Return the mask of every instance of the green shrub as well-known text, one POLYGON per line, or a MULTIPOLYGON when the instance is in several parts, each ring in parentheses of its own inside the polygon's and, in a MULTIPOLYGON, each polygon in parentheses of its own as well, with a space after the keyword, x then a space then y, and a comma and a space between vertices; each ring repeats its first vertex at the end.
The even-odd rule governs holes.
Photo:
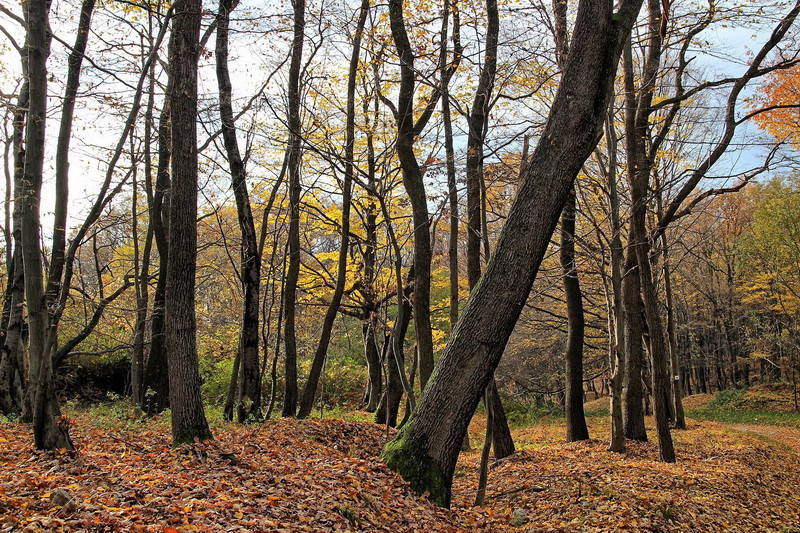
POLYGON ((709 402, 708 406, 711 408, 730 407, 734 407, 741 402, 747 390, 740 388, 733 388, 720 391, 716 393, 713 399, 709 402))
POLYGON ((550 402, 537 401, 529 402, 512 399, 506 399, 503 403, 509 423, 513 427, 522 427, 545 421, 551 422, 565 417, 562 407, 554 403, 550 402))

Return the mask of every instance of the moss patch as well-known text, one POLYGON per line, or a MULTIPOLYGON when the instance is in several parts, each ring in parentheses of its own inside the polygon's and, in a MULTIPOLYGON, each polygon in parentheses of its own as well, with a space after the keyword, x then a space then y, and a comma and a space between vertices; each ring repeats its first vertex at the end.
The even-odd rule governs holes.
POLYGON ((446 477, 440 466, 427 452, 426 440, 416 435, 413 431, 410 421, 397 436, 385 446, 381 455, 389 468, 399 473, 410 485, 413 490, 420 494, 428 493, 431 500, 441 507, 449 508, 451 499, 451 480, 446 477))

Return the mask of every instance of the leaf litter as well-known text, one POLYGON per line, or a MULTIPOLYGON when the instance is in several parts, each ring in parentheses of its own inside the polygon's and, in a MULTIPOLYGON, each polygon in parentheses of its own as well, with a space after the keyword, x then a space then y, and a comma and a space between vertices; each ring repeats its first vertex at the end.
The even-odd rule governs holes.
MULTIPOLYGON (((563 425, 535 425, 514 432, 520 452, 495 464, 490 472, 486 506, 471 508, 476 489, 479 449, 462 455, 454 478, 453 510, 441 509, 415 494, 401 478, 387 469, 378 456, 386 438, 385 427, 367 423, 328 419, 295 420, 283 419, 252 426, 223 425, 215 429, 215 441, 170 448, 168 425, 163 417, 143 422, 114 419, 99 420, 79 411, 72 420, 72 436, 79 445, 77 453, 33 452, 29 425, 0 423, 0 530, 129 531, 384 531, 409 532, 522 530, 527 531, 800 531, 800 451, 710 422, 690 422, 690 430, 674 432, 679 462, 672 464, 659 463, 655 444, 630 442, 624 456, 607 451, 603 440, 563 444, 563 425)), ((591 420, 592 435, 606 435, 607 424, 591 420)))

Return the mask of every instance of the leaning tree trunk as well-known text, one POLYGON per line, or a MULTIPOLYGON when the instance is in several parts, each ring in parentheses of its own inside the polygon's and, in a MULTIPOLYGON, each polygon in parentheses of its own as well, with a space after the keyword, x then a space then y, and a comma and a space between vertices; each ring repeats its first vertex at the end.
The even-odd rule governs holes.
POLYGON ((641 0, 624 0, 619 12, 614 12, 612 2, 593 1, 580 2, 573 37, 574 46, 566 62, 563 76, 540 141, 533 153, 523 181, 500 236, 496 249, 478 286, 473 290, 454 334, 450 339, 437 367, 437 371, 415 413, 397 437, 385 447, 383 454, 389 467, 399 472, 418 493, 428 492, 437 505, 450 505, 452 477, 462 440, 481 395, 489 382, 525 303, 574 180, 599 139, 609 102, 622 44, 628 37, 641 5, 641 0))
POLYGON ((172 143, 172 200, 169 212, 169 241, 170 255, 166 267, 165 315, 165 343, 168 360, 173 444, 192 443, 195 439, 204 440, 213 438, 205 416, 200 390, 199 366, 196 345, 195 288, 197 246, 197 226, 198 160, 196 138, 197 106, 197 68, 202 7, 202 0, 179 0, 175 5, 175 14, 170 42, 170 70, 174 81, 172 91, 169 95, 173 130, 172 143))

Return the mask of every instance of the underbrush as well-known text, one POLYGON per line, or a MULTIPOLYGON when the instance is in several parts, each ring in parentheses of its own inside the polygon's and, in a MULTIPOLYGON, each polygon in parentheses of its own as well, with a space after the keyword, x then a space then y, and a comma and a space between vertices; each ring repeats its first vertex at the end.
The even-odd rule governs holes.
POLYGON ((741 388, 733 388, 717 392, 711 400, 705 404, 686 411, 688 416, 700 420, 709 420, 732 424, 762 424, 782 426, 800 427, 800 412, 794 411, 793 406, 791 386, 786 384, 757 385, 749 389, 741 388))
POLYGON ((562 407, 554 403, 538 401, 527 402, 514 399, 504 399, 503 404, 509 423, 512 428, 517 428, 524 427, 536 424, 541 424, 556 423, 564 420, 565 415, 562 407))

